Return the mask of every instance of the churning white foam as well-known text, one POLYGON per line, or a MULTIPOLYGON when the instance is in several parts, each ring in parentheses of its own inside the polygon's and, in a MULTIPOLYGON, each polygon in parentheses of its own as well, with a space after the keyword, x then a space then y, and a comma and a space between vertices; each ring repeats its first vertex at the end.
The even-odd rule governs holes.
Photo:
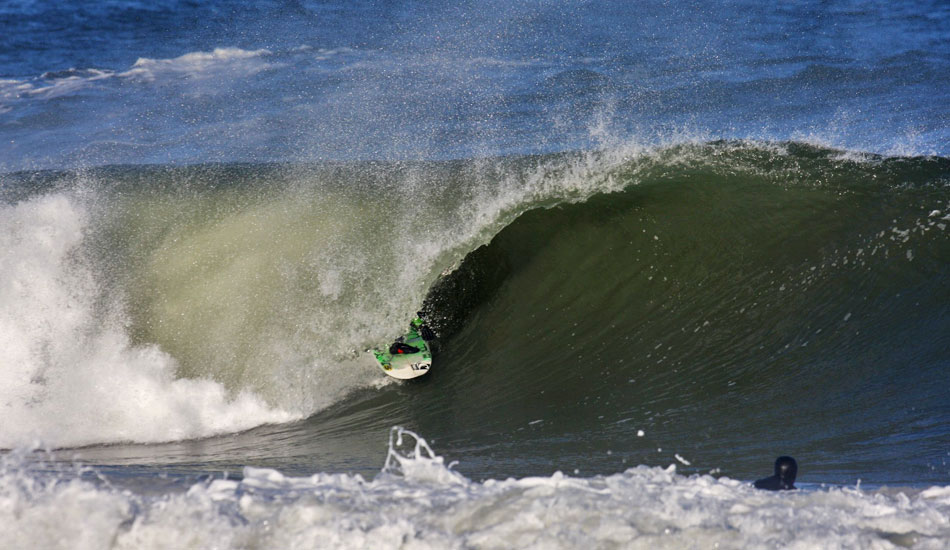
POLYGON ((417 444, 400 447, 391 439, 388 465, 370 482, 357 475, 318 473, 308 477, 290 477, 272 469, 244 468, 242 480, 220 479, 190 486, 186 491, 146 496, 74 479, 41 477, 12 454, 0 462, 0 530, 11 547, 71 548, 191 548, 464 549, 516 548, 546 550, 589 548, 657 549, 670 548, 896 548, 943 549, 950 541, 950 488, 871 492, 847 488, 804 490, 785 493, 763 492, 735 479, 677 475, 674 465, 666 468, 640 466, 614 475, 578 479, 557 473, 551 476, 474 482, 453 471, 415 434, 397 429, 397 438, 415 438, 417 444))
POLYGON ((190 52, 175 58, 165 59, 139 58, 129 70, 118 75, 122 77, 134 77, 150 81, 161 75, 187 74, 192 77, 215 74, 225 71, 241 74, 243 76, 251 76, 265 70, 279 66, 264 60, 273 53, 266 49, 249 50, 233 47, 217 48, 209 52, 190 52))
POLYGON ((217 381, 175 378, 176 361, 154 345, 132 346, 109 296, 102 296, 95 277, 80 251, 89 217, 78 201, 65 194, 52 194, 0 207, 0 411, 0 448, 27 445, 69 446, 116 441, 156 442, 200 437, 245 429, 264 423, 289 421, 295 416, 269 407, 249 392, 230 395, 217 381))
MULTIPOLYGON (((266 70, 282 67, 283 63, 268 61, 274 54, 268 49, 246 50, 234 47, 223 47, 208 51, 189 52, 174 58, 140 58, 127 70, 96 69, 92 68, 47 72, 37 78, 21 79, 0 79, 0 113, 12 110, 15 103, 31 99, 48 100, 81 92, 105 81, 162 82, 186 77, 190 79, 239 79, 252 76, 266 70)), ((332 53, 325 53, 326 58, 332 57, 332 53)))

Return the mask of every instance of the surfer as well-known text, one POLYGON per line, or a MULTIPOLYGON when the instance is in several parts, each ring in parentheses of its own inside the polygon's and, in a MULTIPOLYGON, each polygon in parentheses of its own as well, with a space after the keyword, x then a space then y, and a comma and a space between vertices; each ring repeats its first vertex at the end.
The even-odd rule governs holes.
POLYGON ((795 490, 794 482, 797 474, 797 463, 794 458, 787 456, 781 456, 776 459, 774 466, 774 475, 766 478, 760 479, 754 482, 754 486, 759 489, 776 491, 781 490, 795 490))
POLYGON ((403 337, 399 337, 389 348, 389 353, 392 355, 408 354, 412 354, 419 353, 420 349, 418 347, 407 344, 403 342, 403 337))
POLYGON ((422 319, 423 315, 421 310, 414 319, 410 323, 410 330, 416 332, 424 340, 428 342, 435 339, 435 333, 426 325, 422 319))
MULTIPOLYGON (((421 319, 422 315, 420 311, 415 318, 410 323, 410 332, 408 336, 413 337, 413 335, 417 335, 427 342, 432 340, 436 337, 433 332, 421 319)), ((407 354, 412 354, 420 352, 420 348, 405 343, 405 337, 400 336, 396 339, 389 349, 390 355, 407 354)))

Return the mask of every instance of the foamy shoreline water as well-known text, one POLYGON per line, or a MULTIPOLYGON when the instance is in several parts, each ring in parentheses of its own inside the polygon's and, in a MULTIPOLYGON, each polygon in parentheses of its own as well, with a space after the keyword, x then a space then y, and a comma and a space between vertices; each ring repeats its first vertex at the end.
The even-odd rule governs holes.
POLYGON ((674 465, 665 468, 640 466, 612 475, 583 478, 562 475, 473 482, 455 472, 414 433, 394 427, 386 466, 373 480, 351 475, 318 473, 308 477, 289 477, 274 469, 244 468, 242 480, 220 479, 197 483, 180 492, 143 496, 99 482, 51 478, 7 454, 0 472, 0 537, 10 548, 133 549, 166 548, 377 548, 381 549, 520 548, 534 549, 621 548, 891 548, 939 549, 950 543, 950 486, 887 493, 840 487, 773 493, 755 490, 746 482, 703 475, 681 476, 674 465))

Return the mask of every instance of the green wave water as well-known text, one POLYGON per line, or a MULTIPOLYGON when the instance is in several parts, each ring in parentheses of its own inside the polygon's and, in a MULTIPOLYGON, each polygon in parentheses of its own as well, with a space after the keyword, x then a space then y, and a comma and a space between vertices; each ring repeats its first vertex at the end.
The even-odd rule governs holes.
MULTIPOLYGON (((594 196, 586 202, 527 212, 466 258, 460 269, 438 283, 428 302, 434 311, 448 311, 445 380, 433 382, 435 394, 454 386, 445 404, 455 432, 510 438, 519 453, 537 446, 536 456, 557 456, 567 439, 574 454, 601 456, 606 470, 615 452, 643 463, 663 462, 674 448, 698 470, 724 468, 753 471, 756 458, 792 452, 839 483, 852 476, 904 482, 946 477, 947 391, 939 381, 947 375, 950 244, 947 234, 947 160, 941 159, 845 159, 830 151, 792 145, 781 152, 716 143, 693 151, 686 162, 659 163, 642 172, 626 166, 620 174, 639 180, 621 192, 594 196)), ((421 429, 440 431, 422 422, 421 429)))
MULTIPOLYGON (((250 395, 257 402, 210 416, 231 419, 211 428, 169 415, 160 402, 150 432, 141 432, 138 409, 120 407, 109 419, 80 419, 82 437, 65 436, 37 418, 31 432, 57 446, 132 441, 177 441, 288 419, 304 419, 194 446, 175 443, 149 449, 150 461, 194 460, 246 463, 251 449, 268 448, 261 461, 290 470, 317 459, 323 469, 374 470, 357 457, 375 457, 376 433, 396 423, 419 429, 451 455, 464 452, 474 476, 525 475, 583 464, 593 472, 614 472, 627 463, 666 464, 677 454, 689 471, 755 475, 762 457, 791 452, 807 465, 813 480, 921 483, 947 476, 944 442, 950 414, 942 381, 948 372, 949 161, 942 158, 885 158, 791 143, 716 142, 589 153, 433 162, 103 168, 79 173, 22 173, 5 176, 4 203, 27 206, 43 197, 61 197, 86 220, 81 241, 54 264, 65 273, 81 272, 94 282, 80 287, 53 273, 80 301, 83 320, 51 334, 38 327, 27 356, 57 334, 114 330, 126 353, 160 353, 155 363, 121 376, 161 372, 161 392, 173 393, 182 381, 208 384, 231 405, 250 395), (388 385, 362 352, 396 336, 420 304, 441 336, 434 371, 420 384, 388 385)), ((21 393, 62 410, 84 409, 42 383, 47 393, 23 385, 21 393)), ((33 385, 67 370, 55 353, 32 374, 33 385)), ((133 446, 96 450, 119 461, 138 455, 133 446)), ((79 345, 79 356, 101 357, 100 338, 79 345)), ((67 322, 54 308, 46 324, 67 322)))

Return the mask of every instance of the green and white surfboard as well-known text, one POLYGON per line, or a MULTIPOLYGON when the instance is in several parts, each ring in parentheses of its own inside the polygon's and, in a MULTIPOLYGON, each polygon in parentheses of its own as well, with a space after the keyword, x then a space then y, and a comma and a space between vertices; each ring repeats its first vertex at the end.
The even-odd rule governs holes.
POLYGON ((410 330, 387 349, 374 349, 370 351, 385 374, 394 378, 403 380, 415 378, 422 376, 428 373, 432 363, 432 354, 428 343, 423 337, 421 333, 428 331, 423 326, 421 320, 415 319, 411 325, 410 330))

